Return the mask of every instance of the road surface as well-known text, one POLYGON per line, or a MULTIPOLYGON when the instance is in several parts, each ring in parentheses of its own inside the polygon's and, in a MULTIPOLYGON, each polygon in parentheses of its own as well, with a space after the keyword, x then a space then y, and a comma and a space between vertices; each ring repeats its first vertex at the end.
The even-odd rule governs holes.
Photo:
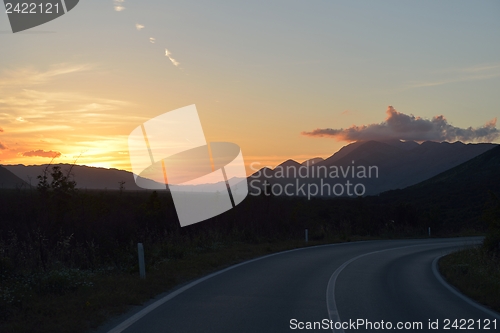
POLYGON ((441 280, 436 268, 437 258, 456 249, 479 243, 481 238, 456 238, 446 239, 402 240, 357 242, 305 248, 271 255, 234 266, 183 286, 139 311, 105 329, 109 332, 143 333, 176 332, 184 333, 197 332, 335 332, 354 331, 373 332, 390 329, 394 331, 447 332, 460 328, 473 328, 477 332, 493 332, 500 329, 500 314, 485 309, 465 298, 441 280))

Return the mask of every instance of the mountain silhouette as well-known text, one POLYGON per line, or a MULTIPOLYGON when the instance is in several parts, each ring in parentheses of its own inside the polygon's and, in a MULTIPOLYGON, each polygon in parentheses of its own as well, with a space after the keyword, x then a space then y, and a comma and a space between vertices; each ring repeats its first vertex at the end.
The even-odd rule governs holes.
POLYGON ((380 204, 410 204, 417 207, 425 207, 429 214, 440 214, 440 221, 460 221, 477 223, 485 206, 492 194, 500 195, 500 146, 496 146, 482 154, 422 182, 404 189, 387 191, 370 200, 375 200, 380 204))
MULTIPOLYGON (((67 164, 55 164, 48 167, 48 172, 50 173, 52 166, 60 166, 64 174, 71 168, 72 179, 76 181, 77 185, 76 187, 82 189, 100 189, 119 190, 119 182, 125 181, 124 186, 126 190, 145 190, 136 185, 133 173, 123 170, 102 168, 67 164)), ((30 183, 31 178, 31 185, 35 187, 38 182, 37 176, 41 175, 48 165, 33 165, 29 166, 19 165, 4 165, 3 168, 7 170, 25 182, 30 183)), ((140 182, 152 182, 154 181, 139 177, 140 182)))
POLYGON ((419 143, 412 141, 389 140, 391 141, 360 141, 347 145, 331 156, 322 161, 317 161, 309 170, 307 177, 302 176, 306 174, 304 163, 300 166, 298 162, 291 160, 286 161, 272 170, 266 170, 266 175, 270 177, 263 177, 262 169, 253 175, 248 180, 258 179, 252 187, 258 187, 265 178, 272 184, 279 184, 284 185, 296 182, 299 177, 299 184, 315 184, 319 187, 326 182, 332 186, 338 183, 342 184, 348 181, 353 184, 362 183, 367 191, 363 195, 375 195, 393 189, 401 189, 421 182, 469 160, 497 146, 496 144, 484 143, 472 144, 425 141, 427 142, 419 143), (360 178, 357 173, 362 168, 373 171, 371 175, 362 173, 360 178), (330 170, 339 170, 337 178, 331 177, 330 170), (301 166, 302 175, 296 176, 301 166))
POLYGON ((324 161, 324 159, 320 157, 315 157, 317 158, 313 158, 305 161, 300 164, 308 166, 313 165, 324 161))
POLYGON ((25 188, 29 187, 29 185, 21 179, 11 172, 5 168, 1 166, 0 167, 0 189, 10 189, 25 188))
MULTIPOLYGON (((259 185, 250 186, 249 191, 258 186, 262 189, 265 183, 286 185, 299 179, 300 184, 316 184, 320 186, 322 181, 331 185, 338 183, 344 183, 348 180, 352 183, 362 183, 366 189, 365 195, 375 195, 389 190, 400 189, 422 182, 475 157, 497 146, 493 144, 465 144, 460 142, 450 143, 424 142, 420 144, 410 141, 391 140, 383 142, 379 141, 363 141, 350 144, 344 147, 327 159, 315 158, 300 163, 290 159, 285 161, 273 169, 263 168, 249 178, 249 183, 256 179, 259 185), (359 178, 356 173, 352 174, 353 167, 373 168, 371 177, 359 178), (337 168, 339 177, 334 179, 329 176, 331 168, 337 168), (309 171, 308 177, 303 178, 299 175, 305 168, 309 171), (326 177, 324 172, 317 172, 327 170, 326 177)), ((124 181, 125 190, 144 190, 137 186, 132 173, 124 170, 102 168, 65 164, 54 164, 62 167, 63 173, 72 167, 72 174, 78 188, 115 190, 119 188, 119 183, 124 181)), ((13 174, 15 178, 4 176, 5 188, 16 188, 15 184, 30 184, 35 187, 38 182, 37 177, 42 174, 47 165, 4 165, 3 168, 13 174)), ((203 185, 186 186, 187 190, 198 189, 203 191, 203 185)), ((152 182, 154 181, 139 177, 139 182, 152 182)))
POLYGON ((299 167, 302 165, 296 161, 289 159, 279 165, 279 166, 284 167, 299 167))

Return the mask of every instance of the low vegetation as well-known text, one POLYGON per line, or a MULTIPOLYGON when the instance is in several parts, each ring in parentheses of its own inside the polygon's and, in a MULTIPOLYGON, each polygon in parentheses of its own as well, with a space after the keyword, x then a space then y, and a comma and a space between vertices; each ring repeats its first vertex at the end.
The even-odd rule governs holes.
POLYGON ((111 315, 125 311, 130 305, 139 304, 172 287, 226 266, 268 253, 304 246, 304 228, 309 230, 310 245, 363 239, 417 237, 427 237, 428 226, 432 228, 433 236, 453 236, 461 233, 474 234, 486 230, 486 224, 457 224, 452 226, 427 210, 413 205, 409 202, 382 203, 376 198, 337 199, 333 200, 273 197, 269 196, 249 197, 234 209, 204 222, 181 228, 169 192, 127 191, 125 183, 121 182, 114 191, 96 191, 78 190, 69 170, 54 167, 39 177, 38 187, 26 190, 0 190, 0 332, 83 332, 95 327, 111 315), (136 248, 138 242, 145 244, 147 278, 144 282, 139 279, 136 248))
MULTIPOLYGON (((86 332, 96 328, 108 318, 126 311, 130 306, 142 304, 153 297, 178 285, 235 263, 274 252, 305 246, 303 241, 278 242, 248 245, 240 243, 229 246, 220 244, 211 249, 193 249, 179 252, 148 265, 145 280, 140 280, 137 267, 131 263, 129 272, 111 267, 95 270, 81 270, 53 269, 45 275, 35 277, 36 281, 27 276, 18 276, 19 280, 9 280, 0 289, 0 301, 3 314, 0 332, 69 332, 73 333, 86 332)), ((314 245, 322 243, 315 241, 307 245, 314 245)), ((151 252, 158 249, 145 249, 151 252)))
POLYGON ((449 282, 471 298, 500 312, 500 199, 492 194, 492 198, 486 208, 483 217, 489 224, 488 233, 484 240, 482 246, 462 250, 451 254, 441 259, 439 263, 440 271, 449 282))
POLYGON ((499 312, 500 312, 500 256, 487 253, 483 248, 479 247, 463 250, 453 253, 441 259, 439 263, 439 267, 441 272, 448 282, 456 287, 467 296, 499 312))

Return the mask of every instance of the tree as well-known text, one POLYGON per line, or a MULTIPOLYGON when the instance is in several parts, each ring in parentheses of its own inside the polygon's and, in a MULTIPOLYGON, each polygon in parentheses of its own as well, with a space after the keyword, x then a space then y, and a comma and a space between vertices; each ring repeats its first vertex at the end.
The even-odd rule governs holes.
POLYGON ((125 190, 125 186, 124 186, 126 182, 122 180, 122 181, 117 182, 119 183, 119 190, 120 194, 125 190))
POLYGON ((50 183, 48 181, 48 171, 49 165, 47 165, 42 175, 36 176, 39 181, 37 187, 40 192, 45 195, 49 192, 55 195, 67 194, 74 191, 76 186, 76 181, 70 180, 71 172, 73 165, 66 174, 63 173, 60 166, 53 166, 50 175, 52 179, 50 183))

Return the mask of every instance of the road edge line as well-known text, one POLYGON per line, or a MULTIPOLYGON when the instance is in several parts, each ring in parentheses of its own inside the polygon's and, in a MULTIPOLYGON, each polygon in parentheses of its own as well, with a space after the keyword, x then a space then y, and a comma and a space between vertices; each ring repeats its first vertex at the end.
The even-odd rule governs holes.
POLYGON ((327 244, 304 247, 283 251, 248 260, 231 266, 198 279, 176 290, 175 290, 158 300, 136 313, 107 332, 109 333, 120 333, 151 312, 176 296, 200 283, 218 275, 238 267, 257 261, 278 255, 303 250, 324 247, 360 243, 370 241, 359 241, 355 242, 350 242, 327 244))
MULTIPOLYGON (((334 271, 329 280, 327 287, 326 295, 327 309, 329 315, 329 319, 334 322, 341 322, 336 303, 335 296, 335 291, 336 281, 341 272, 351 263, 365 256, 383 252, 406 248, 422 246, 429 245, 435 245, 448 244, 446 243, 426 243, 422 244, 419 244, 393 248, 375 251, 363 254, 349 260, 345 262, 334 271)), ((336 329, 332 327, 332 332, 345 333, 343 329, 344 328, 336 329)))
MULTIPOLYGON (((329 280, 327 287, 326 295, 327 305, 327 310, 329 315, 329 319, 335 323, 337 322, 341 322, 336 303, 335 296, 335 291, 336 281, 341 272, 350 264, 355 261, 363 257, 379 253, 398 249, 428 245, 430 243, 425 243, 423 244, 419 244, 406 246, 387 249, 374 251, 360 255, 349 260, 345 262, 334 271, 329 280)), ((332 327, 332 332, 344 333, 344 328, 335 329, 335 327, 332 327)), ((440 243, 434 243, 432 245, 442 244, 440 243)))
POLYGON ((476 308, 497 319, 500 320, 500 314, 490 309, 465 295, 456 288, 447 282, 441 274, 437 266, 439 259, 453 252, 451 252, 446 254, 438 256, 433 260, 432 265, 432 270, 437 280, 445 287, 454 294, 460 298, 464 301, 476 308))

